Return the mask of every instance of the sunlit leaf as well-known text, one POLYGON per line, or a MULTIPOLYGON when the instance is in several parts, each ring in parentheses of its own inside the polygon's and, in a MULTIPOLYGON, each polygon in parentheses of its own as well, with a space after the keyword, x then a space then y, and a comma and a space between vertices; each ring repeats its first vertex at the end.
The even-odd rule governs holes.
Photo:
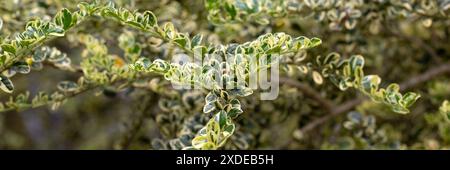
POLYGON ((4 92, 11 93, 12 93, 14 89, 14 87, 10 79, 3 75, 0 75, 0 90, 1 88, 4 92))
POLYGON ((58 86, 58 89, 64 92, 74 92, 78 90, 79 88, 78 84, 74 82, 70 81, 63 81, 59 83, 58 82, 57 88, 58 86))

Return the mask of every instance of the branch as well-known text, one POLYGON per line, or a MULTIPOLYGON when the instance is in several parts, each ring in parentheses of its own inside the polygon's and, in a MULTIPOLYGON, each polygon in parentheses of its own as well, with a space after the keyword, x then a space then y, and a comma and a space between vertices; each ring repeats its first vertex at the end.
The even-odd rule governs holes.
MULTIPOLYGON (((416 86, 432 79, 440 75, 445 74, 450 74, 450 63, 446 63, 439 66, 430 69, 424 73, 405 81, 400 84, 400 88, 402 91, 405 90, 412 88, 416 86)), ((359 98, 348 101, 337 107, 327 115, 317 119, 304 126, 301 130, 304 134, 305 133, 324 123, 330 119, 340 114, 347 112, 355 107, 364 101, 368 99, 369 98, 359 98)))
POLYGON ((67 67, 63 68, 56 65, 55 63, 47 61, 45 61, 41 63, 45 66, 53 67, 52 68, 60 70, 64 70, 75 73, 79 73, 83 74, 83 71, 81 67, 80 66, 70 65, 70 67, 67 67))
POLYGON ((280 77, 279 80, 280 83, 285 84, 290 86, 295 87, 301 91, 307 96, 310 97, 315 100, 321 105, 328 111, 331 111, 335 106, 332 101, 328 100, 327 99, 322 97, 318 92, 309 86, 299 82, 295 80, 284 77, 280 77))
MULTIPOLYGON (((333 107, 332 111, 330 111, 328 115, 319 118, 314 120, 301 128, 300 130, 302 133, 306 133, 312 130, 322 124, 326 122, 330 119, 336 116, 347 112, 363 102, 369 98, 357 98, 352 100, 348 101, 341 105, 337 107, 333 107)), ((406 90, 416 86, 422 83, 430 80, 439 75, 444 74, 450 74, 450 63, 447 63, 431 69, 422 74, 404 82, 400 84, 400 90, 406 90)), ((319 101, 326 101, 326 103, 333 103, 328 100, 323 98, 316 92, 309 87, 298 82, 292 80, 288 81, 284 78, 280 78, 280 82, 283 82, 287 84, 298 88, 306 94, 311 97, 319 101)), ((293 140, 291 140, 281 147, 283 148, 290 145, 293 140)), ((330 105, 333 106, 333 104, 330 105)))
POLYGON ((404 34, 397 32, 399 31, 393 31, 396 29, 390 28, 388 29, 387 29, 392 35, 400 37, 408 41, 415 43, 418 47, 419 48, 421 48, 426 51, 425 52, 429 54, 436 63, 443 62, 435 51, 430 45, 426 43, 421 39, 416 37, 404 35, 404 34))
POLYGON ((314 120, 315 121, 313 121, 301 128, 301 132, 305 133, 324 123, 330 119, 342 113, 344 113, 350 110, 361 103, 368 98, 358 98, 346 102, 343 104, 339 106, 327 115, 314 120))
POLYGON ((450 63, 445 63, 431 69, 430 69, 422 74, 414 77, 400 84, 400 89, 402 90, 406 90, 414 87, 422 83, 432 79, 435 77, 445 73, 449 74, 450 72, 450 63))
POLYGON ((133 116, 129 120, 127 128, 122 135, 122 139, 119 140, 119 148, 116 149, 128 149, 142 128, 147 112, 157 105, 158 102, 154 100, 157 99, 153 93, 149 95, 147 94, 144 96, 140 96, 142 97, 141 102, 137 102, 136 107, 132 114, 129 116, 133 116))

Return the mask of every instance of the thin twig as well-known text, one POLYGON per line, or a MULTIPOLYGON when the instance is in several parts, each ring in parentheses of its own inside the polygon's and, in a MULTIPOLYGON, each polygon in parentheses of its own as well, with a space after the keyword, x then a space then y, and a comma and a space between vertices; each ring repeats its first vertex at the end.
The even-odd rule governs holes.
POLYGON ((400 84, 400 88, 401 90, 405 90, 410 89, 416 86, 433 78, 442 74, 449 73, 450 73, 450 63, 445 63, 431 69, 430 69, 422 74, 421 74, 410 79, 400 84))
POLYGON ((402 38, 412 42, 420 48, 422 48, 427 53, 431 56, 434 61, 434 62, 439 63, 443 61, 441 59, 436 52, 430 45, 426 43, 421 39, 416 37, 404 35, 405 34, 400 33, 397 31, 391 31, 395 29, 386 29, 394 35, 402 38))
POLYGON ((148 111, 156 105, 157 107, 157 102, 155 102, 155 95, 150 95, 149 97, 147 93, 147 96, 142 96, 143 100, 143 102, 139 102, 136 109, 134 115, 135 113, 134 118, 130 118, 130 128, 126 130, 120 142, 121 142, 121 148, 119 149, 128 149, 133 141, 136 137, 141 129, 144 123, 145 118, 148 111))
POLYGON ((279 81, 281 84, 285 84, 290 86, 295 87, 301 91, 307 96, 312 98, 318 102, 321 105, 328 111, 331 111, 334 107, 334 106, 333 102, 323 97, 315 90, 309 86, 305 84, 299 82, 295 80, 284 77, 280 77, 279 80, 279 81))
POLYGON ((56 65, 55 63, 47 61, 43 61, 45 62, 42 62, 44 66, 48 66, 59 70, 63 70, 75 73, 79 73, 83 74, 83 71, 81 67, 80 66, 72 65, 68 66, 70 67, 63 68, 56 65))

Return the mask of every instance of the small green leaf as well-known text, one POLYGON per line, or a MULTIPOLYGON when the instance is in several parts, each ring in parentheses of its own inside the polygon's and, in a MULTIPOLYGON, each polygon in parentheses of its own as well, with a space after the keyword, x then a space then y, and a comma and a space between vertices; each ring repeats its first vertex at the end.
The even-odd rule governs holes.
POLYGON ((308 72, 308 68, 306 66, 302 65, 298 66, 297 65, 297 69, 303 74, 307 74, 308 72))
POLYGON ((323 79, 321 75, 317 71, 313 71, 312 74, 313 79, 316 84, 321 85, 323 83, 323 79))
POLYGON ((205 97, 206 103, 211 103, 217 101, 218 97, 217 95, 212 92, 209 92, 207 96, 205 97))
POLYGON ((66 67, 70 67, 71 61, 71 59, 67 57, 66 57, 61 60, 54 62, 55 66, 61 68, 66 67))
POLYGON ((162 27, 166 37, 171 38, 169 39, 173 39, 174 38, 176 33, 175 30, 174 25, 171 23, 169 22, 165 24, 164 23, 163 27, 162 27))
POLYGON ((233 107, 227 112, 229 113, 227 113, 229 117, 233 119, 238 117, 241 113, 243 113, 242 109, 239 107, 233 107))
POLYGON ((221 110, 221 112, 220 110, 218 114, 217 112, 218 120, 219 124, 221 128, 225 126, 227 122, 227 113, 225 111, 221 110))
POLYGON ((156 72, 163 73, 168 72, 166 71, 170 70, 170 66, 166 61, 159 59, 155 59, 157 60, 154 60, 152 64, 150 66, 151 70, 156 72))
POLYGON ((401 94, 397 92, 390 92, 389 94, 389 92, 385 94, 385 98, 388 104, 394 105, 398 105, 401 99, 401 94))
POLYGON ((220 92, 220 98, 226 100, 228 100, 229 96, 228 92, 227 92, 223 90, 220 92))
POLYGON ((233 99, 228 103, 230 103, 232 107, 239 107, 240 109, 241 106, 240 101, 237 99, 233 99))
POLYGON ((410 92, 409 92, 405 94, 402 99, 402 103, 404 107, 409 107, 416 102, 419 97, 420 99, 420 95, 416 93, 410 92))
POLYGON ((324 66, 325 65, 330 64, 335 64, 339 61, 340 57, 341 56, 337 53, 333 52, 333 53, 328 54, 323 61, 324 66))
POLYGON ((409 112, 409 110, 403 107, 395 106, 393 106, 393 111, 397 113, 404 114, 410 113, 409 112))
POLYGON ((206 8, 209 9, 213 9, 218 8, 220 4, 218 0, 206 0, 205 3, 206 8))
POLYGON ((294 41, 296 46, 294 47, 298 49, 308 48, 310 41, 307 37, 303 36, 300 36, 294 39, 296 40, 294 41))
POLYGON ((371 94, 375 93, 378 89, 379 85, 381 81, 381 78, 377 75, 367 75, 369 76, 365 76, 362 81, 362 86, 363 90, 371 94))
POLYGON ((13 76, 17 73, 15 70, 11 69, 8 69, 4 71, 3 70, 2 74, 7 77, 9 78, 13 76))
POLYGON ((112 8, 103 8, 102 12, 101 10, 101 15, 106 17, 110 16, 108 17, 112 17, 118 20, 122 20, 122 19, 118 14, 114 12, 112 8))
POLYGON ((225 9, 231 17, 231 19, 234 19, 236 17, 237 13, 237 11, 234 5, 227 3, 225 3, 225 9))
POLYGON ((223 129, 223 133, 225 137, 231 136, 234 132, 235 130, 235 125, 233 124, 232 124, 225 126, 223 129))
POLYGON ((398 84, 392 83, 394 84, 390 84, 386 89, 386 93, 390 94, 388 93, 394 93, 398 92, 400 88, 398 84))
POLYGON ((37 70, 41 70, 43 68, 43 64, 40 62, 33 62, 30 67, 32 68, 30 69, 37 70))
POLYGON ((192 141, 192 146, 197 149, 201 149, 205 147, 205 145, 208 145, 207 142, 208 144, 208 140, 206 136, 196 136, 192 141))
POLYGON ((343 125, 346 129, 351 130, 356 126, 356 124, 350 121, 345 121, 343 124, 343 125))
POLYGON ((37 62, 41 62, 45 60, 48 57, 49 53, 48 54, 49 49, 46 47, 42 47, 42 48, 35 51, 32 57, 33 63, 37 62))
POLYGON ((274 47, 273 47, 267 51, 266 50, 266 54, 275 54, 280 53, 281 49, 281 47, 282 46, 278 45, 274 47))
POLYGON ((440 107, 439 110, 442 115, 447 122, 450 122, 450 102, 447 100, 445 100, 440 107))
POLYGON ((268 25, 270 22, 270 20, 266 18, 262 17, 257 17, 256 19, 255 17, 255 22, 256 22, 261 25, 268 25))
POLYGON ((151 63, 149 59, 147 58, 141 57, 143 58, 140 58, 136 61, 134 65, 134 69, 139 71, 142 70, 147 70, 151 65, 151 63))
POLYGON ((362 115, 358 112, 353 111, 347 114, 347 119, 348 119, 355 124, 361 124, 363 120, 363 119, 362 115))
POLYGON ((137 28, 138 28, 138 29, 143 27, 143 25, 140 25, 142 24, 134 21, 127 21, 126 23, 130 26, 137 28))
POLYGON ((48 61, 53 62, 57 62, 65 59, 66 57, 67 59, 67 54, 63 53, 55 48, 53 48, 53 51, 48 58, 48 61))
POLYGON ((364 58, 360 55, 355 55, 351 57, 349 61, 349 63, 351 67, 352 71, 354 71, 358 68, 362 68, 364 65, 364 58))
POLYGON ((239 96, 243 97, 251 95, 253 92, 253 90, 249 88, 240 88, 242 89, 237 89, 236 94, 239 96))
POLYGON ((349 84, 344 80, 340 81, 339 80, 338 86, 340 90, 345 90, 349 88, 349 84))
POLYGON ((175 39, 174 38, 175 43, 179 45, 179 46, 184 48, 185 47, 186 47, 188 40, 186 37, 182 36, 179 37, 175 39))

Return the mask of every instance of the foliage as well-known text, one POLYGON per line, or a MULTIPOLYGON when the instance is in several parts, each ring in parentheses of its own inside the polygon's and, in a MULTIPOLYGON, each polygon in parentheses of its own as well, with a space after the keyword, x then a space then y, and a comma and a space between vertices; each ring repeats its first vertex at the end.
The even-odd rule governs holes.
MULTIPOLYGON (((380 0, 368 2, 357 0, 348 1, 324 0, 287 1, 273 0, 252 1, 248 0, 208 0, 195 2, 126 0, 77 2, 73 1, 20 2, 6 0, 0 16, 0 86, 4 100, 0 103, 0 128, 0 147, 43 147, 11 127, 5 118, 22 113, 56 113, 49 115, 72 123, 65 128, 66 133, 78 135, 59 137, 63 140, 76 139, 79 143, 61 147, 76 148, 90 147, 95 148, 211 149, 320 148, 328 149, 427 148, 427 143, 414 143, 435 133, 426 126, 438 126, 444 143, 450 142, 445 135, 447 127, 436 114, 422 114, 436 109, 439 102, 449 98, 448 77, 429 82, 429 88, 414 88, 437 76, 450 72, 448 61, 447 31, 450 1, 416 0, 393 2, 380 0), (279 96, 274 100, 261 101, 258 94, 270 90, 253 86, 250 82, 262 78, 262 72, 275 70, 278 66, 280 78, 279 96), (407 129, 411 116, 421 114, 417 129, 407 129), (326 114, 337 116, 334 123, 321 122, 317 125, 316 121, 326 114), (437 63, 445 63, 437 70, 425 75, 419 74, 437 63), (315 126, 319 126, 322 138, 306 131, 315 126), (401 131, 420 131, 420 135, 402 136, 401 131), (94 121, 82 129, 83 119, 94 121), (83 113, 94 113, 96 118, 85 118, 83 113), (409 41, 422 48, 409 49, 409 41), (337 115, 348 113, 346 121, 337 115), (23 142, 14 146, 12 139, 23 142), (392 118, 402 123, 397 127, 392 118), (335 127, 348 129, 334 131, 335 127), (47 104, 52 110, 44 110, 47 104), (384 83, 402 81, 406 83, 384 83), (179 56, 187 59, 178 61, 179 56), (88 97, 91 93, 98 97, 88 97), (422 100, 415 104, 422 95, 422 100), (280 140, 271 141, 274 137, 280 140)), ((448 121, 447 101, 440 108, 440 114, 448 121)))

